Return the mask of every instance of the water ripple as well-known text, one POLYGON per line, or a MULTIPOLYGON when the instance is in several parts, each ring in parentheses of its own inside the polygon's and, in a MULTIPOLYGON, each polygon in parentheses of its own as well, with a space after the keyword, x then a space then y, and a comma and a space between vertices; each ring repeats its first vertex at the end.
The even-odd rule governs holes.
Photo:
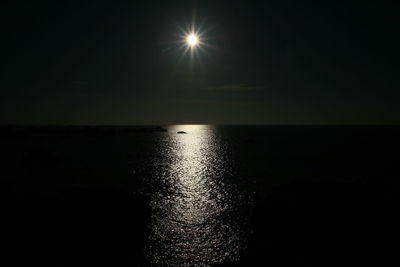
POLYGON ((151 204, 152 208, 152 218, 148 254, 153 265, 181 266, 207 266, 214 263, 237 260, 242 243, 236 210, 238 197, 235 187, 229 180, 231 164, 226 147, 212 126, 201 125, 170 126, 169 134, 164 136, 157 150, 156 172, 153 180, 154 190, 151 204), (189 133, 185 135, 175 134, 179 129, 189 133))

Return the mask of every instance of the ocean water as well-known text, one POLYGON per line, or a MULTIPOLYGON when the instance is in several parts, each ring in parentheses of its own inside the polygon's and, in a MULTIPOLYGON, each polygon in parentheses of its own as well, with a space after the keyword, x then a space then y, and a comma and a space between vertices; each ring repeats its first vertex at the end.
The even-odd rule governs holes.
POLYGON ((3 217, 15 219, 10 225, 10 240, 24 240, 27 247, 23 249, 16 243, 16 260, 24 252, 32 262, 46 262, 50 265, 65 260, 67 266, 79 261, 89 265, 95 264, 169 266, 215 266, 270 264, 276 266, 287 264, 320 266, 321 264, 346 261, 356 263, 392 258, 394 247, 389 245, 388 237, 394 237, 397 221, 394 211, 398 207, 400 172, 398 167, 400 146, 400 127, 394 126, 225 126, 203 125, 170 125, 163 127, 168 131, 136 131, 141 127, 96 127, 91 129, 68 127, 36 130, 2 129, 2 159, 3 164, 2 193, 10 211, 3 217), (47 245, 41 247, 30 242, 38 239, 45 240, 47 245))
POLYGON ((234 166, 234 160, 230 152, 229 144, 222 134, 215 127, 207 125, 177 125, 168 127, 169 134, 160 135, 157 143, 154 164, 154 172, 149 181, 153 189, 151 200, 152 214, 150 228, 148 255, 154 265, 175 265, 179 266, 190 265, 208 265, 214 263, 229 261, 237 261, 240 250, 244 248, 245 238, 245 230, 243 214, 241 212, 241 202, 246 198, 240 190, 232 177, 235 175, 234 166), (177 134, 178 131, 185 131, 187 134, 177 134))

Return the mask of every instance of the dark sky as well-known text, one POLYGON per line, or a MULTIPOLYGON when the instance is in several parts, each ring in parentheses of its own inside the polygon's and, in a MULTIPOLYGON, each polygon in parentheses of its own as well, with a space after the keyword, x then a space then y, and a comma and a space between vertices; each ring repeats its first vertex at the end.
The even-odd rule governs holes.
POLYGON ((399 12, 393 1, 303 1, 295 0, 233 1, 104 1, 11 1, 1 3, 2 37, 1 45, 0 124, 156 124, 179 123, 269 124, 336 124, 400 123, 399 58, 399 12), (177 42, 181 40, 179 28, 189 26, 194 19, 197 26, 201 25, 205 45, 196 58, 182 57, 183 51, 177 42))

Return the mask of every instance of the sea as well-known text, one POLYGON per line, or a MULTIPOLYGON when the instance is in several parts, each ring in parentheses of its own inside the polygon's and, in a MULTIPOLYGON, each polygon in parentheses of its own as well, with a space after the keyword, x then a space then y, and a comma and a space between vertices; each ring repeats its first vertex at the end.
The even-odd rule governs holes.
POLYGON ((1 180, 4 209, 3 221, 8 222, 6 243, 11 260, 16 264, 36 263, 52 266, 92 265, 137 266, 278 266, 284 265, 317 266, 333 264, 374 262, 379 264, 396 259, 398 226, 398 213, 400 126, 337 126, 278 126, 186 125, 145 126, 9 126, 1 128, 3 176, 1 180))

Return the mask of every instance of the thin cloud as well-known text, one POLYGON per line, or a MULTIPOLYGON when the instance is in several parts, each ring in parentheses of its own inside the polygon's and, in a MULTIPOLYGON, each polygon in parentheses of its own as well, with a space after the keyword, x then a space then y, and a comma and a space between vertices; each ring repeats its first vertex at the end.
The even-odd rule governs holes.
POLYGON ((226 84, 214 86, 210 86, 208 89, 225 91, 244 92, 248 91, 252 91, 262 89, 265 87, 261 86, 251 85, 243 83, 237 83, 235 84, 226 84))

